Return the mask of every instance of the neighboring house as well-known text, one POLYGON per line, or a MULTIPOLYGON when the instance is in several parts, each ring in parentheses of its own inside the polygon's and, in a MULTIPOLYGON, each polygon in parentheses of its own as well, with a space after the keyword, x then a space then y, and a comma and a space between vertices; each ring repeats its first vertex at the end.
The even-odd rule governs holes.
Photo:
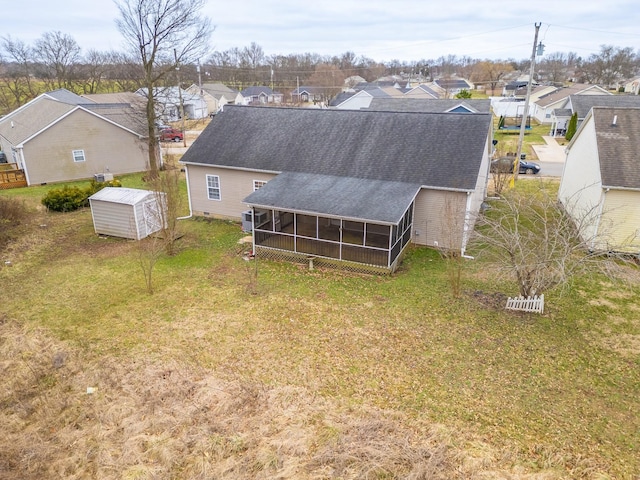
POLYGON ((559 134, 564 135, 563 129, 566 129, 568 121, 573 113, 577 113, 578 125, 579 127, 587 115, 594 106, 603 107, 640 107, 640 96, 614 95, 608 93, 603 95, 571 95, 568 100, 564 109, 555 109, 552 115, 551 135, 559 134))
POLYGON ((407 97, 426 98, 438 99, 440 94, 432 88, 425 84, 420 84, 406 92, 405 95, 407 97))
POLYGON ((293 90, 291 93, 292 103, 300 103, 317 102, 324 101, 326 96, 327 88, 323 87, 311 86, 302 86, 293 90))
POLYGON ((438 92, 439 98, 452 98, 463 90, 470 91, 473 87, 470 83, 463 79, 455 78, 441 78, 435 80, 432 84, 432 89, 438 92))
POLYGON ((265 86, 253 86, 245 89, 240 92, 244 100, 244 105, 260 105, 273 104, 278 105, 282 103, 284 99, 283 94, 274 91, 270 88, 265 86))
POLYGON ((536 119, 540 124, 553 124, 552 114, 553 110, 561 108, 566 108, 567 103, 571 95, 612 95, 607 90, 596 85, 576 84, 572 84, 571 86, 559 88, 552 92, 542 96, 536 100, 530 100, 529 112, 531 117, 536 119))
POLYGON ((346 261, 353 270, 371 268, 387 271, 395 269, 404 250, 410 242, 463 252, 486 194, 492 138, 491 114, 412 113, 271 108, 226 107, 206 128, 180 160, 185 166, 190 207, 193 215, 239 220, 253 210, 254 251, 259 255, 307 261, 308 256, 326 262, 346 261))
POLYGON ((391 98, 387 92, 378 87, 364 90, 360 90, 349 96, 343 96, 340 93, 337 98, 343 98, 345 99, 339 102, 335 99, 329 103, 333 108, 341 110, 357 110, 369 107, 373 98, 391 98))
POLYGON ((214 114, 221 110, 225 104, 244 104, 244 99, 239 92, 228 87, 221 83, 204 83, 201 87, 195 84, 194 84, 185 90, 190 94, 195 95, 199 95, 203 98, 207 105, 207 109, 210 115, 214 114))
MULTIPOLYGON (((154 90, 155 104, 158 119, 167 122, 178 121, 181 117, 181 112, 183 109, 186 119, 201 119, 206 118, 209 114, 207 103, 200 94, 193 94, 176 86, 171 87, 159 87, 154 90)), ((146 98, 148 89, 144 88, 140 88, 134 93, 146 98)))
POLYGON ((583 240, 589 243, 589 248, 600 251, 616 251, 640 254, 640 163, 638 155, 640 148, 640 108, 612 108, 596 106, 592 108, 568 146, 566 160, 558 196, 561 203, 578 224, 587 226, 583 230, 583 240))
POLYGON ((403 97, 401 98, 373 98, 369 106, 366 110, 385 111, 408 112, 435 113, 491 113, 491 103, 489 99, 443 99, 421 98, 411 98, 403 97))
POLYGON ((125 174, 147 170, 148 158, 147 129, 144 111, 127 103, 97 103, 62 89, 43 94, 0 119, 0 149, 11 156, 11 162, 24 171, 28 185, 86 179, 100 173, 125 174))
POLYGON ((625 82, 624 87, 624 93, 626 93, 634 95, 640 95, 640 76, 637 76, 625 82))

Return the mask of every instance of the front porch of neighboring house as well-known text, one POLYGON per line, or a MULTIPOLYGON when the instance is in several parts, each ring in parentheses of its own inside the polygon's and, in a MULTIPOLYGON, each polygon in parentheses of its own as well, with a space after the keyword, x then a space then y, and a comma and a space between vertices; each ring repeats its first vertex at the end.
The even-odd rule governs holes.
POLYGON ((403 252, 411 238, 413 207, 413 202, 397 224, 378 223, 378 222, 308 214, 289 210, 279 210, 256 207, 253 211, 253 237, 254 253, 259 256, 275 258, 283 258, 305 262, 311 260, 317 264, 331 265, 362 272, 389 273, 395 270, 403 252))

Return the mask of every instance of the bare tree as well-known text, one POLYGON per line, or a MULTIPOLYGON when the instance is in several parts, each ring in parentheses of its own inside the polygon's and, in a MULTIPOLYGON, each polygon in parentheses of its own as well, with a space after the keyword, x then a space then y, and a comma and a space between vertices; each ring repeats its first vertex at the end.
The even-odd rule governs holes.
POLYGON ((155 126, 156 119, 155 98, 156 88, 164 78, 181 64, 193 63, 206 53, 213 28, 208 17, 202 16, 201 11, 207 0, 115 0, 121 17, 116 20, 116 25, 140 63, 143 71, 143 82, 147 98, 148 143, 149 149, 149 177, 156 178, 159 171, 159 154, 155 126))
POLYGON ((599 213, 596 208, 583 211, 580 219, 571 218, 546 189, 542 189, 534 193, 524 193, 510 189, 500 200, 492 202, 490 210, 479 219, 474 235, 474 246, 480 249, 480 254, 495 262, 501 270, 514 279, 522 296, 532 296, 567 283, 580 272, 597 271, 612 275, 616 265, 615 259, 606 252, 593 251, 588 248, 594 241, 588 227, 599 213))
POLYGON ((40 93, 36 82, 33 81, 33 52, 32 48, 20 40, 15 40, 10 37, 2 37, 0 44, 4 53, 1 57, 3 70, 0 76, 2 84, 0 90, 2 101, 1 109, 6 113, 34 98, 40 93))
POLYGON ((490 94, 494 94, 495 89, 500 81, 505 75, 513 70, 513 66, 509 63, 505 62, 485 60, 486 61, 477 62, 473 67, 471 75, 471 81, 477 84, 483 84, 487 86, 490 91, 490 94))
POLYGON ((631 47, 622 48, 609 45, 602 45, 601 50, 599 54, 591 54, 587 61, 581 63, 581 73, 586 81, 594 83, 598 83, 606 87, 613 87, 619 79, 631 77, 637 67, 637 57, 634 53, 631 47))
POLYGON ((81 58, 81 49, 73 37, 58 31, 44 33, 35 43, 34 52, 40 67, 40 75, 49 89, 62 88, 73 89, 73 78, 74 72, 81 58))

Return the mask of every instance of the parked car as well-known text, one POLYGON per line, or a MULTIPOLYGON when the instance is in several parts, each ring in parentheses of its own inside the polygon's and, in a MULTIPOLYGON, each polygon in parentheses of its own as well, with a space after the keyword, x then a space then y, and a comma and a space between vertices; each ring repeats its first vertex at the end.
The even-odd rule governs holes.
MULTIPOLYGON (((491 173, 509 173, 513 171, 514 157, 502 157, 491 162, 491 173)), ((519 174, 538 174, 542 168, 538 164, 524 160, 519 160, 519 174)))
POLYGON ((172 141, 177 142, 182 141, 184 137, 182 132, 179 130, 170 127, 161 129, 159 133, 160 141, 172 141))

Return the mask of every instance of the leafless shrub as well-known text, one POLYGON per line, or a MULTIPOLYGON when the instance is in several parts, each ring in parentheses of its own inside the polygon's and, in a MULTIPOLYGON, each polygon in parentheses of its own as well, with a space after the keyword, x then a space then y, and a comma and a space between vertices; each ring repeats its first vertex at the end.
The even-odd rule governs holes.
POLYGON ((515 279, 521 296, 531 296, 568 283, 575 275, 589 271, 603 273, 614 279, 617 268, 617 261, 624 258, 607 252, 589 250, 594 241, 593 235, 589 233, 590 217, 599 213, 595 208, 588 211, 577 221, 569 216, 548 192, 542 189, 535 193, 524 193, 514 190, 505 193, 502 199, 492 203, 492 208, 480 218, 475 233, 475 244, 481 254, 493 261, 503 272, 515 279))

